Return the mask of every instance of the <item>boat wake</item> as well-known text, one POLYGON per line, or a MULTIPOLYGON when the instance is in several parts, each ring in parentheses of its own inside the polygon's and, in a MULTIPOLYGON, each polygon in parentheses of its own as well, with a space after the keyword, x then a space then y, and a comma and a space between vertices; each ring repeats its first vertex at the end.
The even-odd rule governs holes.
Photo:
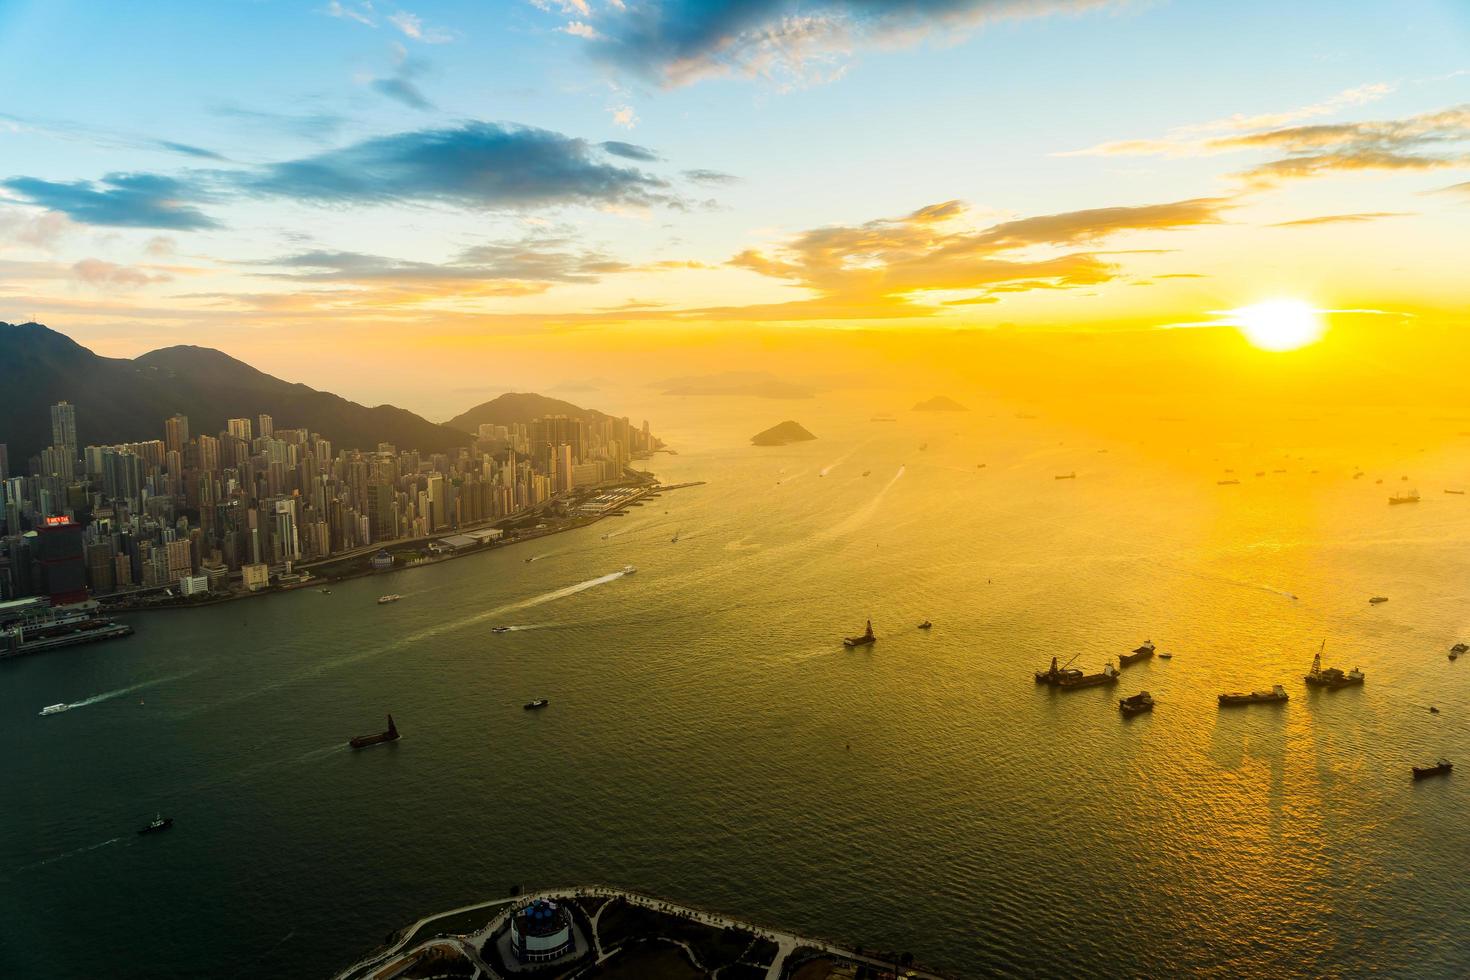
POLYGON ((124 837, 115 837, 108 840, 76 849, 17 868, 16 871, 26 871, 42 867, 96 850, 123 841, 124 837))
POLYGON ((882 503, 883 499, 894 486, 905 474, 906 466, 900 466, 894 475, 876 494, 871 500, 841 522, 819 533, 818 537, 824 540, 840 536, 855 530, 867 523, 875 515, 882 503))
POLYGON ((194 670, 147 681, 66 704, 64 710, 74 710, 109 700, 144 689, 161 684, 179 680, 198 672, 194 670))
POLYGON ((759 550, 761 545, 757 543, 750 543, 750 537, 748 535, 737 540, 727 542, 724 547, 726 551, 743 552, 759 550))

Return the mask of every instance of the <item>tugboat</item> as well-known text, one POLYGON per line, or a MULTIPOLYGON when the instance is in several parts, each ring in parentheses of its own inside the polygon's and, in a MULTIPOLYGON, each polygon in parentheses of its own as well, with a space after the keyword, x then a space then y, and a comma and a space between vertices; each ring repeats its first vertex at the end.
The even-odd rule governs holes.
POLYGON ((154 820, 138 831, 138 835, 144 835, 163 831, 171 828, 174 822, 172 818, 163 818, 160 814, 156 814, 154 820))
POLYGON ((392 603, 398 601, 403 597, 399 594, 390 594, 388 595, 381 596, 376 600, 378 605, 382 605, 392 603))
POLYGON ((877 641, 873 631, 871 620, 867 620, 865 632, 861 636, 844 638, 843 643, 844 647, 851 649, 862 646, 872 645, 877 641))
POLYGON ((1119 710, 1126 717, 1131 717, 1135 715, 1153 710, 1155 703, 1148 691, 1144 691, 1130 697, 1119 699, 1119 710))
POLYGON ((1249 693, 1227 693, 1218 695, 1219 707, 1246 705, 1258 703, 1282 703, 1289 700, 1289 696, 1282 685, 1277 684, 1270 691, 1257 691, 1249 693))
POLYGON ((1439 775, 1448 775, 1452 770, 1453 766, 1449 761, 1441 759, 1436 765, 1425 767, 1412 767, 1413 779, 1418 780, 1439 775))
POLYGON ((357 749, 369 747, 377 744, 396 741, 400 736, 390 713, 388 719, 388 727, 386 731, 379 733, 352 737, 349 742, 350 747, 357 749))
POLYGON ((918 628, 922 630, 928 630, 932 628, 932 622, 926 619, 918 625, 918 628))
POLYGON ((1459 655, 1470 652, 1470 646, 1463 642, 1458 642, 1450 648, 1449 655, 1449 659, 1453 660, 1457 659, 1459 655))
POLYGON ((39 716, 44 716, 56 714, 69 710, 70 706, 68 703, 60 703, 45 707, 39 712, 39 716))
POLYGON ((1116 684, 1118 677, 1118 672, 1109 661, 1099 674, 1085 675, 1078 672, 1078 676, 1064 676, 1055 682, 1056 686, 1064 690, 1078 689, 1095 686, 1116 684))
POLYGON ((549 700, 545 698, 538 698, 524 704, 523 707, 526 710, 534 710, 543 708, 549 705, 549 700))
POLYGON ((1321 648, 1315 656, 1310 670, 1303 680, 1310 686, 1324 687, 1330 690, 1336 690, 1344 687, 1362 685, 1366 677, 1358 668, 1346 673, 1338 668, 1321 668, 1321 658, 1325 645, 1325 639, 1321 648))
POLYGON ((1151 640, 1146 640, 1142 645, 1128 654, 1120 655, 1118 659, 1120 667, 1150 658, 1154 655, 1156 647, 1151 640))

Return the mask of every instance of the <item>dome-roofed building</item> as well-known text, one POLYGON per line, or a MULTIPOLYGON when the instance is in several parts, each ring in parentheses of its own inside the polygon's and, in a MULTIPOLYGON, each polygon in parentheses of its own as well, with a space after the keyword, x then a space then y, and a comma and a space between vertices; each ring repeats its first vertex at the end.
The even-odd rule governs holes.
POLYGON ((512 950, 520 963, 539 963, 557 959, 576 952, 570 912, 563 906, 545 899, 537 899, 514 914, 510 929, 512 950))

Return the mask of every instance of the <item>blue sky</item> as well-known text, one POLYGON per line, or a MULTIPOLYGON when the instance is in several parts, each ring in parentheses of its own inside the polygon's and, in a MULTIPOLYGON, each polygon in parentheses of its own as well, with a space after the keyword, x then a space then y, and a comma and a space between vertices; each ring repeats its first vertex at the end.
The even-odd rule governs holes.
POLYGON ((1470 104, 1470 5, 1444 0, 1381 4, 950 0, 706 3, 671 0, 549 0, 484 3, 244 2, 113 4, 0 1, 0 319, 42 318, 113 353, 135 353, 191 333, 248 329, 267 348, 273 326, 328 338, 350 321, 369 334, 390 324, 428 324, 435 332, 533 336, 553 322, 664 330, 670 321, 828 326, 869 321, 1055 324, 1083 316, 1092 326, 1199 318, 1209 307, 1248 301, 1249 283, 1303 280, 1325 306, 1392 304, 1416 289, 1431 308, 1455 304, 1444 247, 1465 231, 1467 167, 1470 115, 1439 119, 1470 104), (1175 212, 1108 213, 1106 227, 990 248, 985 228, 1016 219, 1203 200, 1221 202, 1181 223, 1175 212), (938 239, 913 240, 917 210, 951 200, 977 272, 901 270, 915 248, 937 259, 938 239), (1383 277, 1381 301, 1362 295, 1363 243, 1395 235, 1413 271, 1383 277), (815 258, 816 230, 867 229, 841 238, 841 257, 815 258), (1329 228, 1264 232, 1284 222, 1347 215, 1329 228), (1378 128, 1330 137, 1302 127, 1367 123, 1378 128), (1163 256, 1150 260, 1098 259, 1123 251, 1163 256), (1122 287, 1150 276, 1151 299, 1122 287), (904 287, 874 286, 871 268, 904 287), (1221 284, 1205 296, 1188 276, 1221 284), (1318 264, 1294 256, 1310 240, 1318 264))

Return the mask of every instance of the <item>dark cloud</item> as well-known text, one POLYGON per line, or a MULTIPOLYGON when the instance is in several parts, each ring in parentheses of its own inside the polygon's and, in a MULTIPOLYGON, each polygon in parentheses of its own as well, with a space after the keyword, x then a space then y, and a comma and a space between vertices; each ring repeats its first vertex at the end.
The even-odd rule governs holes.
POLYGON ((369 84, 373 90, 408 107, 424 111, 432 110, 434 106, 411 79, 402 75, 396 75, 391 77, 373 79, 369 84))
POLYGON ((193 206, 202 196, 198 188, 189 182, 161 175, 141 173, 111 173, 96 181, 54 182, 32 177, 13 177, 0 183, 27 203, 63 213, 74 220, 91 225, 182 230, 214 229, 219 224, 193 206))
POLYGON ((223 161, 227 159, 220 154, 210 150, 178 142, 163 140, 157 140, 156 145, 160 148, 173 152, 197 158, 219 161, 223 161))
POLYGON ((777 76, 790 75, 805 80, 835 74, 835 62, 853 47, 864 44, 911 41, 931 33, 961 30, 992 19, 1088 9, 1105 5, 1105 0, 861 0, 643 0, 598 21, 598 31, 587 40, 595 57, 630 73, 672 84, 682 84, 708 75, 735 74, 777 76))
POLYGON ((741 181, 740 177, 719 171, 704 169, 683 170, 683 175, 686 179, 696 183, 711 185, 725 185, 737 183, 741 181))
POLYGON ((370 139, 313 156, 266 166, 259 173, 239 175, 237 184, 246 193, 326 203, 361 203, 434 202, 475 209, 509 209, 574 204, 672 204, 666 181, 642 171, 605 161, 594 144, 547 130, 473 121, 453 128, 414 131, 370 139))
POLYGON ((624 158, 644 162, 655 162, 661 159, 654 151, 638 145, 620 141, 605 141, 599 145, 607 153, 624 158))

